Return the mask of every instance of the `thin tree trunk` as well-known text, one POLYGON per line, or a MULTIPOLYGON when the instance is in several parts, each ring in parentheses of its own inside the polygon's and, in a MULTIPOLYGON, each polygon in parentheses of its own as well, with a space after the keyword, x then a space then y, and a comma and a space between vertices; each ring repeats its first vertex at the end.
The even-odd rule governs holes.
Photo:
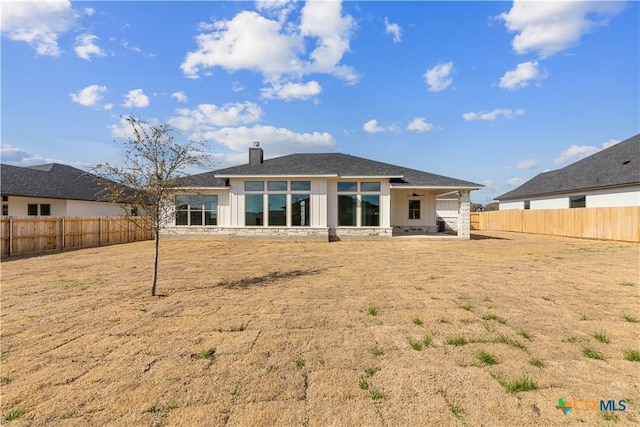
POLYGON ((154 247, 154 261, 153 274, 151 292, 151 296, 156 296, 156 287, 158 272, 159 245, 159 238, 160 240, 159 230, 155 230, 154 247))

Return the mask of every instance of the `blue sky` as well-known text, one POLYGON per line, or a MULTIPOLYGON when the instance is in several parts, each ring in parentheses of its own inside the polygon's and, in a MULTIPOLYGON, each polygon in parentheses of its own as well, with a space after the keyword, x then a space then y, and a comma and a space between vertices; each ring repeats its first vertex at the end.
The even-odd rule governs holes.
POLYGON ((119 162, 119 142, 129 134, 120 117, 131 114, 152 122, 172 124, 180 138, 206 141, 216 168, 245 163, 251 142, 259 140, 267 158, 298 152, 341 152, 485 184, 471 198, 483 204, 543 171, 556 169, 640 132, 639 65, 640 15, 638 2, 439 2, 335 1, 306 3, 283 0, 272 2, 67 2, 2 1, 2 94, 2 163, 24 166, 58 161, 86 169, 100 162, 119 162))

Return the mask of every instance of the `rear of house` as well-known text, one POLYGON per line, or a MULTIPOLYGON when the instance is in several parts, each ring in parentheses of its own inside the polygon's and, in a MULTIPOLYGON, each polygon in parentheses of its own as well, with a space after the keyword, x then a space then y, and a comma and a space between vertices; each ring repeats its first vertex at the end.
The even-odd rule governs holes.
POLYGON ((471 191, 483 187, 479 184, 338 153, 308 154, 296 154, 265 160, 262 149, 258 146, 249 149, 249 164, 228 168, 193 176, 177 194, 174 214, 163 232, 168 235, 181 236, 205 236, 221 238, 237 237, 300 238, 324 240, 389 237, 393 235, 415 233, 434 233, 438 231, 438 219, 436 211, 436 197, 449 194, 457 194, 457 235, 462 238, 469 238, 469 196, 471 191))

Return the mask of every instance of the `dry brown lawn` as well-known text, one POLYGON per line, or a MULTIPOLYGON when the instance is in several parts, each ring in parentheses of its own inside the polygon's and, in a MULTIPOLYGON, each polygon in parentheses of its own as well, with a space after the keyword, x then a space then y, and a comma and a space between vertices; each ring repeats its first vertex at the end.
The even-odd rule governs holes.
POLYGON ((404 240, 324 243, 271 242, 162 241, 158 298, 149 297, 152 241, 8 260, 2 262, 1 329, 2 422, 14 426, 135 426, 287 426, 568 425, 583 421, 590 425, 628 425, 640 421, 639 362, 625 360, 625 350, 639 350, 640 290, 639 245, 505 233, 487 233, 490 238, 461 241, 404 240), (553 407, 561 396, 566 400, 626 400, 626 412, 572 411, 565 415, 553 407), (531 391, 518 391, 517 381, 534 387, 531 391))

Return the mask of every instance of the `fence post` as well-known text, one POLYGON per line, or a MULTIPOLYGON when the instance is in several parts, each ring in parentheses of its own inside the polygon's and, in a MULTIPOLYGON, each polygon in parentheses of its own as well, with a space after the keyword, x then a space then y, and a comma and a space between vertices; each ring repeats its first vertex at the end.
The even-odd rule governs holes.
POLYGON ((99 247, 102 246, 103 234, 103 224, 102 217, 100 217, 98 218, 99 224, 99 238, 98 245, 99 247))
POLYGON ((65 223, 65 219, 63 216, 61 219, 61 241, 62 239, 61 246, 61 250, 64 250, 66 246, 66 234, 65 223))
POLYGON ((131 218, 127 217, 127 243, 131 242, 130 241, 130 219, 131 218))
POLYGON ((13 240, 13 218, 11 217, 9 217, 9 239, 8 256, 11 256, 13 251, 12 252, 13 240))

